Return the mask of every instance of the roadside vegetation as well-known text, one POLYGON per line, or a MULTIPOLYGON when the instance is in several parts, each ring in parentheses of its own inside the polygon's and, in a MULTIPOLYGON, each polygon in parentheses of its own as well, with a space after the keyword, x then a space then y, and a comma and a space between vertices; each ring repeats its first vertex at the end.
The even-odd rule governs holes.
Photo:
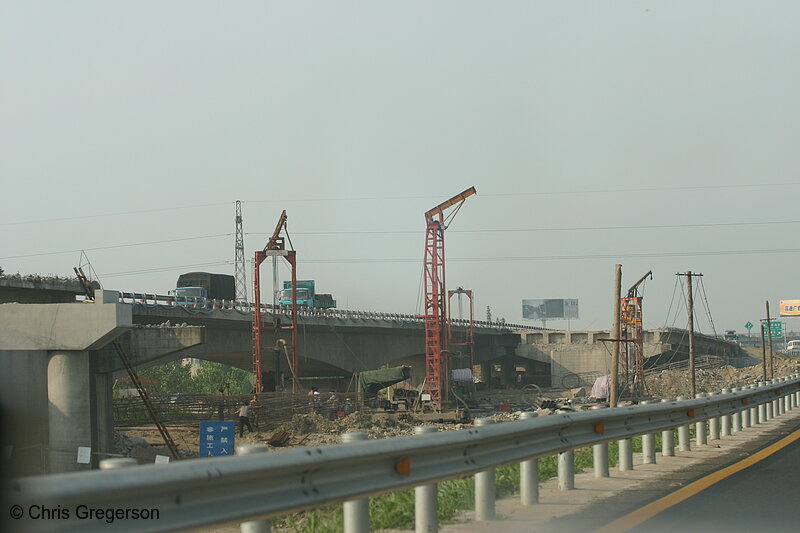
MULTIPOLYGON (((371 529, 414 529, 414 491, 412 489, 379 496, 370 499, 370 517, 371 529)), ((343 530, 343 506, 339 504, 306 512, 293 514, 276 521, 274 527, 278 530, 296 533, 335 533, 343 530)), ((474 477, 470 477, 446 481, 438 485, 439 522, 443 524, 456 522, 460 511, 474 509, 474 477)), ((520 478, 519 463, 497 468, 496 473, 496 495, 498 499, 518 493, 520 478)), ((539 480, 544 481, 557 476, 557 456, 539 458, 539 480)), ((592 467, 592 448, 582 448, 575 450, 575 472, 580 473, 592 467)), ((612 442, 609 446, 609 464, 615 467, 618 459, 618 445, 612 442)), ((633 444, 634 451, 641 451, 641 438, 635 438, 633 444)))

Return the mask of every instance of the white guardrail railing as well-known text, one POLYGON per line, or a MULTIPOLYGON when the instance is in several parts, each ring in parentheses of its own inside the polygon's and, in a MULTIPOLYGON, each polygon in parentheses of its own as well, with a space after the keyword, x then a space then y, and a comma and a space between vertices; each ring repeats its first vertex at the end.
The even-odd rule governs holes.
MULTIPOLYGON (((539 418, 533 413, 524 413, 520 421, 495 424, 491 419, 477 419, 473 428, 446 432, 422 425, 413 436, 364 441, 365 433, 346 433, 342 444, 263 453, 267 446, 247 446, 237 449, 237 456, 187 460, 166 464, 134 466, 120 470, 104 470, 12 479, 7 492, 13 512, 22 513, 22 519, 13 522, 25 531, 91 532, 108 531, 148 532, 173 531, 235 521, 252 520, 242 524, 242 531, 271 531, 269 518, 344 501, 345 532, 351 533, 369 531, 368 497, 415 486, 417 531, 437 531, 435 482, 475 474, 476 519, 490 519, 494 517, 495 467, 521 462, 521 496, 523 505, 538 502, 538 457, 559 454, 559 477, 563 487, 574 488, 573 449, 594 445, 595 477, 608 476, 608 442, 619 441, 619 469, 633 469, 632 437, 642 435, 644 462, 655 462, 655 433, 663 432, 662 455, 674 455, 674 433, 677 429, 679 450, 690 450, 689 425, 696 424, 696 442, 701 445, 776 417, 800 405, 800 374, 742 388, 701 395, 694 399, 663 400, 657 403, 556 414, 539 418), (30 519, 30 509, 41 515, 41 508, 67 513, 50 520, 30 519), (115 519, 97 519, 97 513, 116 512, 115 519), (85 519, 93 511, 95 519, 85 519)), ((100 468, 112 468, 116 462, 133 459, 111 459, 100 468)))
MULTIPOLYGON (((136 304, 152 308, 182 308, 190 312, 195 311, 200 312, 215 310, 226 310, 249 314, 255 309, 255 304, 243 301, 164 295, 120 291, 120 302, 136 304)), ((332 308, 314 308, 298 307, 298 317, 314 317, 363 320, 378 320, 394 322, 406 322, 424 325, 424 318, 417 315, 369 311, 347 310, 332 308)), ((500 321, 473 321, 474 327, 490 328, 506 330, 515 329, 541 330, 545 328, 528 325, 513 324, 500 321)), ((274 306, 270 304, 261 304, 262 313, 276 313, 287 316, 291 314, 290 308, 283 306, 274 306)), ((451 319, 453 326, 468 326, 470 321, 463 319, 451 319)))

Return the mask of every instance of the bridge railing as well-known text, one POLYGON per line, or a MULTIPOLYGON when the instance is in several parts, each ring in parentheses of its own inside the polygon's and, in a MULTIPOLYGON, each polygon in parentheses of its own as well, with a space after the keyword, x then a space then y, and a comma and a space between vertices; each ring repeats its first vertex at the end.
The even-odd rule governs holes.
MULTIPOLYGON (((232 300, 166 295, 160 295, 153 293, 120 292, 120 302, 133 304, 153 308, 161 307, 172 308, 184 308, 188 313, 196 312, 201 313, 216 310, 236 311, 242 313, 252 313, 256 307, 254 303, 232 300)), ((333 319, 372 320, 384 322, 409 323, 424 325, 424 318, 418 315, 326 308, 311 308, 299 307, 298 316, 302 318, 312 318, 316 317, 333 319)), ((473 321, 474 327, 506 330, 517 329, 543 329, 537 327, 501 322, 473 321)), ((274 313, 289 317, 291 313, 290 308, 283 306, 274 306, 270 304, 261 304, 261 313, 274 313)), ((452 319, 452 324, 457 327, 465 327, 469 326, 469 321, 461 319, 452 319)))
MULTIPOLYGON (((495 467, 521 462, 520 492, 523 504, 535 504, 538 497, 537 458, 559 454, 559 481, 567 488, 574 487, 573 450, 580 447, 595 446, 595 476, 608 477, 608 442, 619 441, 619 469, 633 469, 631 438, 642 435, 644 462, 655 461, 655 432, 663 431, 662 454, 674 454, 673 431, 677 430, 680 450, 690 450, 689 426, 696 423, 698 444, 707 443, 706 437, 720 438, 767 421, 797 407, 800 400, 800 379, 797 374, 737 390, 652 404, 566 413, 499 424, 482 418, 470 429, 436 433, 434 428, 421 429, 413 436, 358 442, 365 434, 344 434, 348 443, 254 454, 250 448, 239 450, 246 455, 188 460, 162 465, 133 466, 125 470, 81 472, 11 480, 8 493, 11 505, 24 517, 35 506, 69 510, 64 520, 26 520, 21 524, 26 531, 92 532, 118 530, 134 532, 172 531, 256 518, 260 520, 340 502, 345 504, 345 532, 352 533, 369 529, 368 507, 364 498, 417 486, 418 530, 436 531, 436 489, 430 486, 441 481, 475 474, 476 519, 494 518, 495 467), (127 520, 122 524, 79 518, 86 508, 157 510, 158 520, 127 520)), ((269 530, 265 520, 257 530, 269 530)))

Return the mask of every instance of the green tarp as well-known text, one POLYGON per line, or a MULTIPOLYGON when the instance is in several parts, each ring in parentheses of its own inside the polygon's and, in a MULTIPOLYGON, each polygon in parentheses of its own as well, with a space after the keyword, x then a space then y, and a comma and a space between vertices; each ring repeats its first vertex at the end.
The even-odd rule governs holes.
POLYGON ((396 383, 410 379, 411 375, 411 367, 407 366, 387 368, 361 372, 358 373, 358 390, 366 397, 374 397, 380 390, 396 383))

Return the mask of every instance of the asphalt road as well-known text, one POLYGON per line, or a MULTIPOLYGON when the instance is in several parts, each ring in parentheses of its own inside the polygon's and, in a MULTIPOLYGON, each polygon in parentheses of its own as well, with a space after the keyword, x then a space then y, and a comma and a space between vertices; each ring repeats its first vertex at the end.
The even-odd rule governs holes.
POLYGON ((750 533, 771 532, 789 532, 800 531, 800 439, 795 441, 764 459, 712 485, 693 496, 667 509, 630 531, 638 533, 686 532, 721 533, 746 532, 750 533))

